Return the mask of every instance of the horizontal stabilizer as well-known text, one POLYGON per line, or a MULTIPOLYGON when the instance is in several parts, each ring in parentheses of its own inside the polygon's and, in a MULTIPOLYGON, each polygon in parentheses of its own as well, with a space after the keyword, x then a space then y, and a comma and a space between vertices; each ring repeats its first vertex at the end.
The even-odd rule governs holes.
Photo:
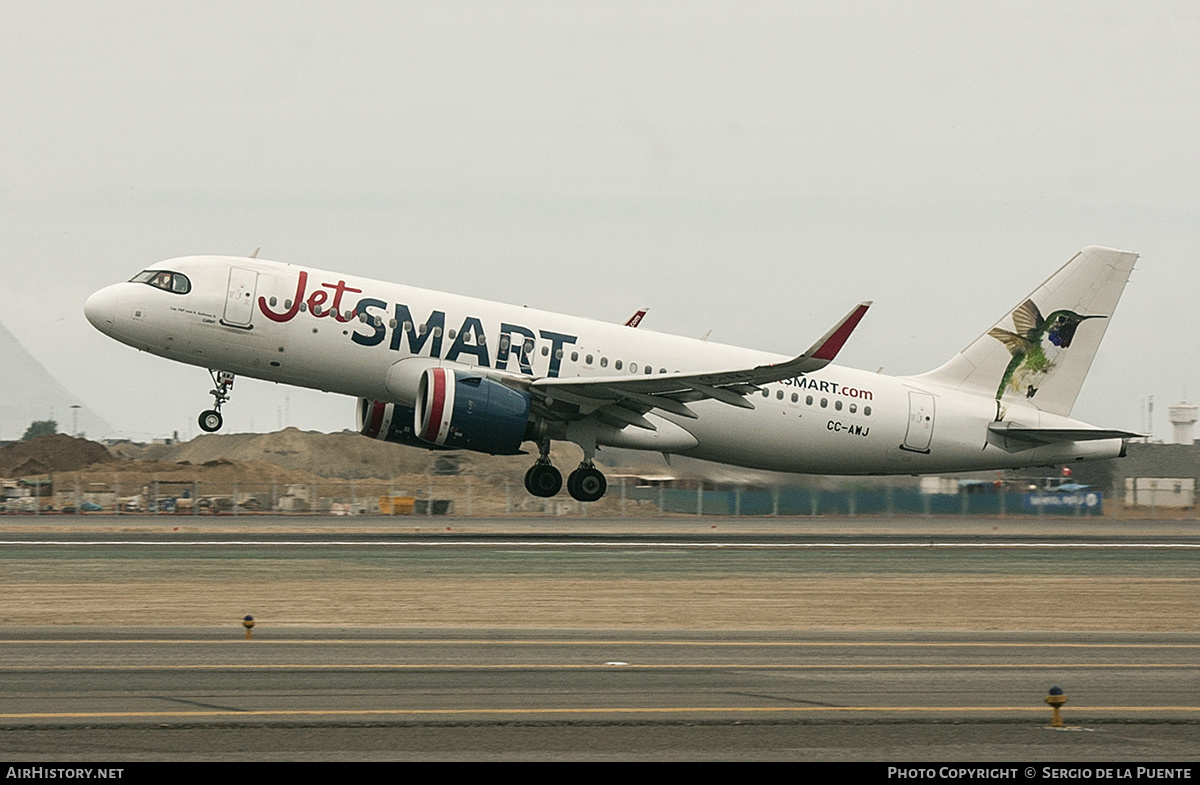
POLYGON ((1043 428, 1029 427, 1007 422, 993 422, 988 427, 988 441, 996 446, 1009 451, 1028 449, 1047 444, 1116 439, 1141 438, 1141 434, 1117 430, 1082 428, 1043 428))

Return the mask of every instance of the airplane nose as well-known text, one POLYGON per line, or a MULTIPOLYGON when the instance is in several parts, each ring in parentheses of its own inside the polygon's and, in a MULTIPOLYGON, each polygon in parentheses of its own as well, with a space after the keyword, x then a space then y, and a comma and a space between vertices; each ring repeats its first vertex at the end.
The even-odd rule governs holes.
POLYGON ((109 286, 94 293, 85 301, 84 308, 85 317, 94 327, 102 332, 108 333, 111 329, 116 312, 118 295, 115 286, 109 286))

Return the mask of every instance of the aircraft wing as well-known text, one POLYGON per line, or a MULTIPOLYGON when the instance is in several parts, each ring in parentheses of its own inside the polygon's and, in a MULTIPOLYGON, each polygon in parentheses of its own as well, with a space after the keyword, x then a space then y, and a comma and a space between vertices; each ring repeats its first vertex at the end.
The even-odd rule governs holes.
POLYGON ((865 302, 859 304, 805 352, 788 361, 749 368, 699 373, 680 373, 637 376, 629 375, 577 378, 543 378, 532 382, 529 389, 541 414, 562 419, 575 419, 595 414, 619 427, 630 425, 655 430, 654 426, 640 415, 654 409, 694 419, 698 416, 687 407, 688 403, 710 399, 741 408, 753 409, 754 405, 745 398, 763 385, 821 369, 833 360, 866 313, 871 303, 865 302))

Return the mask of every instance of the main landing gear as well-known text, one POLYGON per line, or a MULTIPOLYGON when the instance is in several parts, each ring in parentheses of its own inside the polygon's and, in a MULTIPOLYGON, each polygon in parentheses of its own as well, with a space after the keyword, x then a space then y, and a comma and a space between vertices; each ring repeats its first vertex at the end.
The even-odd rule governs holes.
POLYGON ((598 501, 605 493, 607 489, 607 483, 604 476, 594 465, 591 461, 583 461, 579 467, 568 476, 567 483, 568 491, 572 497, 579 501, 586 502, 598 501))
MULTIPOLYGON (((563 481, 560 471, 551 464, 549 457, 549 440, 539 445, 541 454, 538 460, 527 472, 524 480, 526 488, 530 494, 544 498, 555 496, 562 489, 563 481)), ((607 483, 603 474, 597 469, 589 456, 585 456, 585 460, 567 477, 567 489, 572 498, 582 502, 594 502, 602 498, 607 489, 607 483)))
POLYGON ((550 439, 541 439, 539 443, 539 459, 527 472, 524 479, 525 487, 530 494, 538 497, 547 498, 554 496, 560 491, 563 483, 561 473, 551 462, 549 457, 550 445, 550 439))
POLYGON ((556 495, 561 489, 563 481, 560 471, 547 461, 540 460, 529 469, 525 476, 525 486, 528 492, 535 496, 546 498, 556 495))
POLYGON ((214 404, 213 409, 204 411, 199 415, 198 422, 200 429, 210 433, 220 430, 223 424, 223 419, 220 411, 223 404, 228 401, 235 377, 233 373, 224 371, 209 370, 215 386, 210 392, 214 398, 214 404))

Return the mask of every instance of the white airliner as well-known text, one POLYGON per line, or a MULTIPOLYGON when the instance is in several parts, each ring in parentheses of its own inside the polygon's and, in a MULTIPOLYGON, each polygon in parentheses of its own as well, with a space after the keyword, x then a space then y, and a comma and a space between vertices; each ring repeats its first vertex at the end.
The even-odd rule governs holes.
POLYGON ((830 364, 869 308, 862 302, 802 354, 794 358, 586 319, 253 258, 202 256, 167 260, 90 296, 84 313, 96 328, 123 343, 163 357, 209 369, 215 383, 213 409, 200 414, 200 428, 216 432, 236 374, 358 397, 358 428, 368 437, 426 447, 518 455, 524 442, 536 443, 540 456, 526 474, 526 488, 544 498, 559 493, 563 477, 549 459, 552 440, 571 441, 583 448, 584 460, 567 478, 568 492, 580 502, 601 499, 608 483, 592 461, 599 446, 650 450, 765 470, 830 474, 905 474, 1006 468, 1118 457, 1132 433, 1096 428, 1068 417, 1137 257, 1132 253, 1091 246, 1080 252, 990 329, 942 366, 920 376, 892 377, 830 364))

